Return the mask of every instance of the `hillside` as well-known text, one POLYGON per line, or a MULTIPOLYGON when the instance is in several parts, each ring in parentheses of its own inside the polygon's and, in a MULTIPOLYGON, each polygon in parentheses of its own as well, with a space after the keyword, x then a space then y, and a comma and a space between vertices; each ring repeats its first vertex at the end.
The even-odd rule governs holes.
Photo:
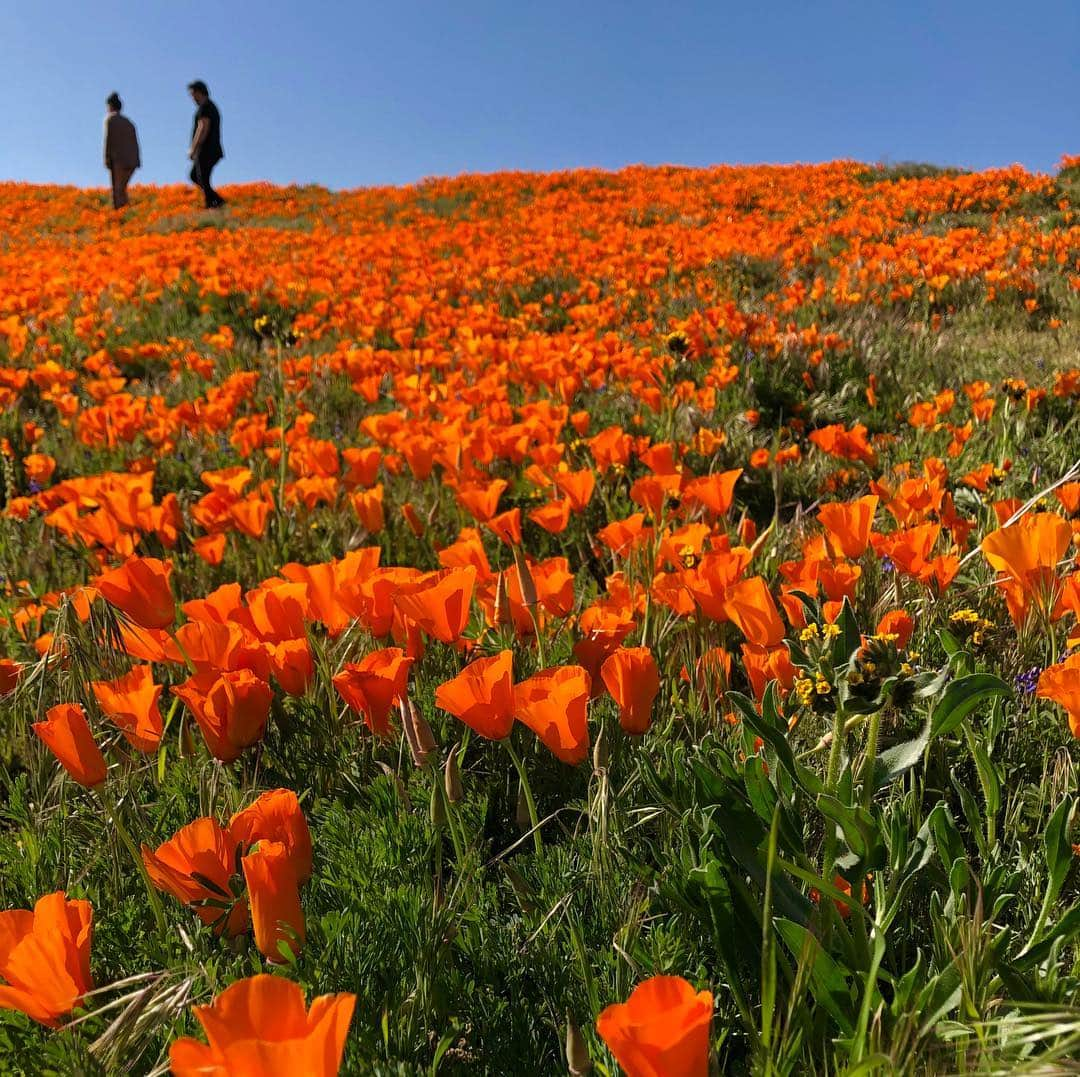
POLYGON ((260 185, 225 187, 226 210, 198 210, 193 189, 133 187, 131 209, 114 214, 101 191, 0 183, 0 909, 0 932, 0 1073, 146 1074, 234 1065, 270 1038, 280 1066, 353 1074, 586 1072, 644 1075, 1015 1072, 1080 1057, 1080 874, 1073 865, 1080 716, 1080 424, 1080 158, 1065 158, 1057 175, 856 164, 493 174, 345 192, 260 185), (325 1002, 307 1032, 284 980, 325 1002), (193 1010, 262 972, 213 1011, 193 1010))

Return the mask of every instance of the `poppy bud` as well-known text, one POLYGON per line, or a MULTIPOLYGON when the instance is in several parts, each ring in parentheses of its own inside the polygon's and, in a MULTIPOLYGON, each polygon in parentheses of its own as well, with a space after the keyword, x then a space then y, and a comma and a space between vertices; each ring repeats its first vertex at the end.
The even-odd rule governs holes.
POLYGON ((538 601, 538 594, 533 576, 526 561, 524 551, 520 545, 512 546, 519 587, 522 597, 522 604, 528 608, 534 608, 538 601))
POLYGON ((464 795, 459 766, 457 759, 457 744, 448 755, 444 769, 444 786, 447 798, 452 803, 458 803, 463 799, 464 795))
POLYGON ((439 830, 443 829, 447 823, 447 817, 445 804, 436 781, 432 787, 432 792, 430 804, 430 817, 433 827, 439 830))
POLYGON ((592 1065, 587 1046, 580 1030, 573 1021, 568 1014, 567 1021, 565 1043, 565 1052, 569 1073, 574 1077, 583 1077, 591 1071, 592 1065))
POLYGON ((418 538, 423 536, 425 529, 424 524, 415 508, 411 503, 404 504, 401 508, 401 513, 413 534, 418 538))
POLYGON ((531 818, 527 798, 525 794, 524 786, 519 783, 515 815, 516 823, 520 829, 525 830, 531 826, 531 818))
POLYGON ((426 767, 437 747, 429 725, 412 702, 404 697, 398 702, 402 723, 414 763, 419 768, 426 767))
POLYGON ((512 616, 506 586, 505 573, 498 573, 494 605, 494 624, 495 628, 511 623, 512 616))

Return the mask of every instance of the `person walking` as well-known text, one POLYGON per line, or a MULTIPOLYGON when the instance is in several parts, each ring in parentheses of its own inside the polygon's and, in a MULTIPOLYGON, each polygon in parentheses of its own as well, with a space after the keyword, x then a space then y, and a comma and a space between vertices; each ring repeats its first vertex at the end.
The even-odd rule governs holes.
POLYGON ((127 187, 133 173, 141 165, 139 145, 135 126, 130 119, 122 114, 122 102, 118 94, 114 92, 107 99, 107 113, 104 125, 104 166, 111 173, 113 208, 119 209, 129 204, 127 187))
POLYGON ((197 107, 194 119, 191 143, 188 155, 193 164, 190 180, 202 190, 207 208, 218 208, 225 205, 225 200, 211 187, 210 178, 213 167, 224 157, 221 140, 221 119, 219 110, 209 96, 208 88, 202 80, 196 80, 189 84, 188 89, 197 107))

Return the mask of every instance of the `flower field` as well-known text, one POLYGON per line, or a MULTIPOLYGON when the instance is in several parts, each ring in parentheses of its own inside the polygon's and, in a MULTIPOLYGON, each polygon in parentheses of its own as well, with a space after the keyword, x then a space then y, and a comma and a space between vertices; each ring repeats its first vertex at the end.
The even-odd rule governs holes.
POLYGON ((125 215, 106 211, 101 192, 0 183, 0 1073, 113 1074, 728 1074, 1049 1072, 1080 1057, 1080 819, 1076 818, 1080 725, 1080 158, 1064 158, 1056 175, 855 164, 497 174, 335 194, 313 187, 234 186, 223 214, 197 212, 189 189, 138 187, 125 215))

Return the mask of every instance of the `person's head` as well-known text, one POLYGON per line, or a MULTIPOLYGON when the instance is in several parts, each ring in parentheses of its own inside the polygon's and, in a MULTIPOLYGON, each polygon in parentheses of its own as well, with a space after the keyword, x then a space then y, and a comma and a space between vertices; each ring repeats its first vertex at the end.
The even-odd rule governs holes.
POLYGON ((111 112, 118 113, 122 110, 122 103, 121 99, 117 93, 113 91, 106 100, 107 107, 111 112))
POLYGON ((191 96, 197 104, 201 104, 210 98, 207 86, 202 80, 197 80, 192 82, 188 85, 188 89, 191 96))

